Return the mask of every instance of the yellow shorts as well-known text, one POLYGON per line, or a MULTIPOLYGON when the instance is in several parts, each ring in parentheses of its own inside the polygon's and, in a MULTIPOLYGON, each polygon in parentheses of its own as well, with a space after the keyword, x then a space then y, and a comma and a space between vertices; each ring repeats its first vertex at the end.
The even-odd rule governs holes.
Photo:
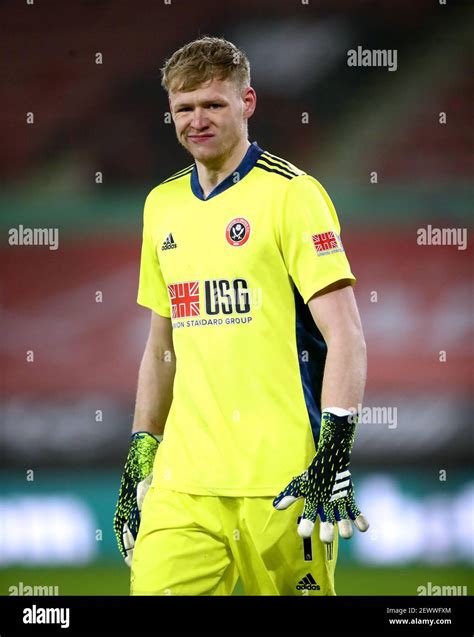
POLYGON ((312 538, 304 541, 297 533, 298 518, 302 511, 303 501, 298 501, 287 510, 277 511, 272 505, 272 497, 224 497, 193 495, 151 487, 145 496, 139 533, 134 551, 131 572, 131 595, 231 595, 240 575, 246 595, 335 595, 334 573, 337 556, 337 538, 332 545, 323 545, 319 539, 319 521, 315 526, 312 538))

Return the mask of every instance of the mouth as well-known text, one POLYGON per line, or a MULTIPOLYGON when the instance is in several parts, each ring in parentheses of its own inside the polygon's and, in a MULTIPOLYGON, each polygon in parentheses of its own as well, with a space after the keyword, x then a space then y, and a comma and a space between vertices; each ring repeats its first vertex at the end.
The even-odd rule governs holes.
POLYGON ((191 142, 196 143, 203 143, 214 137, 214 136, 209 134, 207 135, 189 135, 188 138, 191 142))

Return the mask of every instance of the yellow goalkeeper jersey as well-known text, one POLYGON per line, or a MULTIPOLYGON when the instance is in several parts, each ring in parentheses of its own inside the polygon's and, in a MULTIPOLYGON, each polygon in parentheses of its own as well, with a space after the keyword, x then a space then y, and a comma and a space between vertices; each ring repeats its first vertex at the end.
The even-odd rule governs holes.
POLYGON ((355 281, 341 242, 339 222, 332 202, 320 183, 289 162, 262 150, 254 141, 237 169, 204 198, 194 163, 151 190, 145 203, 138 303, 171 320, 176 360, 173 400, 155 462, 153 484, 158 487, 200 495, 251 496, 277 495, 292 477, 304 471, 314 456, 320 428, 320 397, 327 346, 310 313, 307 303, 316 292, 341 279, 355 281))

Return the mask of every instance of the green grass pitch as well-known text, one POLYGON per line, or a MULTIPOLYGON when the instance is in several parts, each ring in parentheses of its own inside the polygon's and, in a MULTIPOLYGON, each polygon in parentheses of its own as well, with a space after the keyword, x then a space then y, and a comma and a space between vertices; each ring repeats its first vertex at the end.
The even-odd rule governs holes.
MULTIPOLYGON (((421 566, 399 566, 395 568, 372 568, 361 566, 339 566, 336 571, 336 590, 338 595, 417 595, 417 588, 430 582, 434 585, 447 586, 466 586, 468 595, 472 595, 474 582, 473 571, 469 567, 460 565, 439 567, 421 566)), ((34 569, 17 567, 3 569, 0 574, 0 595, 9 595, 9 586, 17 586, 21 582, 26 586, 58 586, 59 595, 128 595, 128 585, 129 569, 124 565, 115 563, 73 568, 40 568, 34 569)), ((243 595, 244 591, 239 581, 233 595, 243 595)))

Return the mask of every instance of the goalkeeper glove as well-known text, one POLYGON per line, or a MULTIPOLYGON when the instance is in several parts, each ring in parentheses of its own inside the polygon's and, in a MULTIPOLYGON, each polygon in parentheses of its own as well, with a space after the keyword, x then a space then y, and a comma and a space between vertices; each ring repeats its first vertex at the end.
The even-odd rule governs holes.
POLYGON ((322 412, 320 435, 316 455, 308 469, 298 476, 294 477, 284 490, 274 499, 273 506, 279 510, 285 509, 303 496, 305 500, 303 512, 298 528, 298 534, 302 537, 310 537, 318 514, 321 520, 320 537, 322 542, 331 543, 334 538, 334 523, 338 523, 339 534, 347 540, 353 535, 351 519, 357 528, 364 533, 370 526, 356 504, 349 466, 356 425, 356 418, 349 416, 338 416, 327 411, 322 412))
POLYGON ((138 532, 140 521, 140 513, 145 495, 152 481, 152 474, 155 455, 162 437, 157 437, 147 432, 137 432, 132 434, 130 447, 121 481, 120 489, 114 517, 114 528, 119 550, 128 566, 131 566, 133 551, 138 532))

